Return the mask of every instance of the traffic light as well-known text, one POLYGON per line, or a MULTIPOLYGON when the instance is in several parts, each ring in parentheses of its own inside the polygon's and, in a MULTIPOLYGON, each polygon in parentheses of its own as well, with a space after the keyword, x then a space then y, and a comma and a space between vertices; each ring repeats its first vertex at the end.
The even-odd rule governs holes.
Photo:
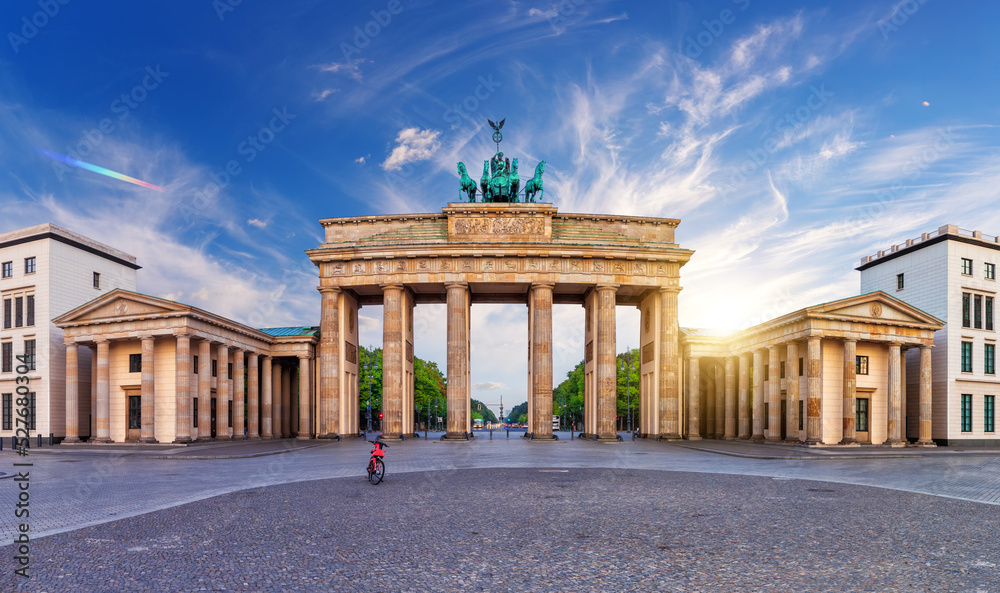
POLYGON ((383 415, 380 411, 379 415, 379 419, 382 419, 383 415))

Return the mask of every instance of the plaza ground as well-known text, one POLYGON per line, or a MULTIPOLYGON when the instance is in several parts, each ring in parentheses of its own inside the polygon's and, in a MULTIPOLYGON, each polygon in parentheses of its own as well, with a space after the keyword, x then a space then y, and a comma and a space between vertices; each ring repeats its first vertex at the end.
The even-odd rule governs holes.
MULTIPOLYGON (((467 442, 412 439, 389 447, 385 483, 372 487, 363 477, 369 446, 357 439, 325 444, 278 441, 190 446, 59 447, 32 451, 32 579, 24 584, 13 578, 12 546, 2 548, 8 569, 0 577, 0 589, 29 591, 420 591, 608 591, 612 590, 691 591, 885 591, 889 590, 996 591, 1000 582, 1000 542, 992 532, 1000 496, 1000 455, 991 450, 846 448, 834 449, 718 441, 662 443, 643 441, 609 444, 587 441, 530 442, 497 434, 467 442)), ((6 542, 11 540, 16 483, 0 479, 0 500, 9 501, 10 512, 0 512, 6 542)), ((12 471, 16 456, 2 455, 0 471, 12 471)))

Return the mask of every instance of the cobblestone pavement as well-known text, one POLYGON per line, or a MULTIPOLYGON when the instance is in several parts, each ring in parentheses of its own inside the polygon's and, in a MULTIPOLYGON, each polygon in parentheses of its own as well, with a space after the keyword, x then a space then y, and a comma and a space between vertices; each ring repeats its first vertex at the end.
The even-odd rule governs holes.
MULTIPOLYGON (((2 590, 80 592, 203 591, 499 591, 996 591, 1000 582, 1000 541, 995 534, 995 506, 884 489, 806 480, 718 474, 617 469, 480 469, 401 473, 391 461, 385 483, 374 487, 358 476, 254 488, 37 540, 32 549, 33 579, 18 584, 9 573, 0 576, 2 590)), ((0 557, 11 557, 11 546, 0 549, 0 557)))
MULTIPOLYGON (((389 476, 417 500, 452 491, 471 469, 612 469, 614 481, 600 487, 624 492, 630 480, 646 479, 644 470, 683 472, 683 483, 759 483, 749 477, 818 481, 832 484, 879 487, 865 490, 867 503, 861 507, 834 505, 846 516, 856 515, 860 509, 891 507, 903 493, 931 494, 927 504, 950 508, 959 499, 983 504, 954 507, 980 509, 994 517, 1000 504, 1000 452, 953 449, 810 449, 795 446, 713 441, 659 443, 652 441, 605 443, 586 441, 529 442, 511 435, 509 441, 498 432, 491 441, 484 436, 472 441, 448 442, 418 439, 392 444, 387 457, 389 476), (420 479, 405 474, 419 472, 420 479)), ((13 462, 30 462, 30 526, 36 552, 44 547, 51 536, 72 531, 54 542, 81 537, 79 529, 132 517, 142 522, 144 514, 201 501, 225 494, 214 501, 254 500, 261 486, 298 485, 308 493, 321 479, 352 478, 344 483, 356 483, 363 474, 370 446, 358 439, 319 444, 290 440, 189 447, 195 457, 170 454, 177 447, 71 448, 34 451, 27 457, 0 455, 0 472, 14 472, 13 462)), ((19 485, 12 479, 0 479, 0 542, 11 542, 17 524, 14 515, 19 485)), ((978 525, 971 517, 933 534, 937 537, 952 536, 967 542, 978 525)), ((271 508, 260 507, 248 513, 247 521, 264 521, 271 508)), ((12 572, 11 554, 0 553, 0 568, 0 576, 12 572)), ((469 507, 490 511, 488 502, 469 498, 469 507)), ((846 528, 839 535, 846 541, 856 539, 853 530, 846 528)), ((191 531, 201 523, 176 523, 191 531)), ((514 488, 507 495, 516 501, 522 494, 514 488)), ((603 515, 593 513, 590 518, 603 522, 603 515)), ((702 495, 709 499, 713 494, 710 486, 702 495)), ((108 525, 113 535, 120 523, 108 525)), ((288 503, 302 506, 293 495, 288 503)), ((382 492, 368 489, 367 497, 382 492)), ((765 496, 758 503, 770 507, 765 496)), ((675 487, 677 477, 665 482, 675 487)), ((114 535, 101 537, 117 541, 114 535)))

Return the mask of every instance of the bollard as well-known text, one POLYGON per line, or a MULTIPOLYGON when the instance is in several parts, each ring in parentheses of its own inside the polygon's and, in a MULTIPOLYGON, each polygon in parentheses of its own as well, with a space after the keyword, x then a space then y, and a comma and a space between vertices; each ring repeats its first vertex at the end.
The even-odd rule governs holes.
POLYGON ((492 426, 490 429, 490 440, 492 440, 492 433, 493 435, 492 426))
POLYGON ((574 438, 575 430, 571 430, 571 440, 575 439, 574 438))
POLYGON ((42 436, 40 432, 37 436, 37 446, 40 447, 42 446, 42 436))
POLYGON ((507 428, 506 431, 506 437, 509 441, 509 428, 507 428))
POLYGON ((53 446, 54 444, 54 434, 50 432, 49 437, 49 446, 53 446))

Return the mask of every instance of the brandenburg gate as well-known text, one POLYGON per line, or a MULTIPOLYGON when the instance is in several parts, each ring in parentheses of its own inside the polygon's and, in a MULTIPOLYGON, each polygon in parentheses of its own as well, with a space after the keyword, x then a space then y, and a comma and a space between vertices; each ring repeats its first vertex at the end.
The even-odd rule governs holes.
POLYGON ((679 219, 562 213, 550 204, 492 200, 484 173, 485 202, 451 203, 439 213, 371 216, 320 220, 326 233, 323 245, 306 253, 319 268, 321 300, 321 337, 319 347, 319 412, 317 434, 321 439, 359 433, 358 309, 366 305, 383 304, 383 439, 414 434, 413 310, 419 303, 447 303, 447 438, 465 438, 471 431, 470 390, 470 307, 476 303, 525 303, 528 308, 529 355, 528 388, 528 429, 534 439, 551 439, 553 373, 552 304, 579 304, 585 307, 585 399, 584 432, 588 438, 616 439, 616 305, 633 305, 641 310, 640 434, 652 437, 681 438, 680 413, 678 318, 679 271, 694 252, 678 247, 674 235, 679 219))

